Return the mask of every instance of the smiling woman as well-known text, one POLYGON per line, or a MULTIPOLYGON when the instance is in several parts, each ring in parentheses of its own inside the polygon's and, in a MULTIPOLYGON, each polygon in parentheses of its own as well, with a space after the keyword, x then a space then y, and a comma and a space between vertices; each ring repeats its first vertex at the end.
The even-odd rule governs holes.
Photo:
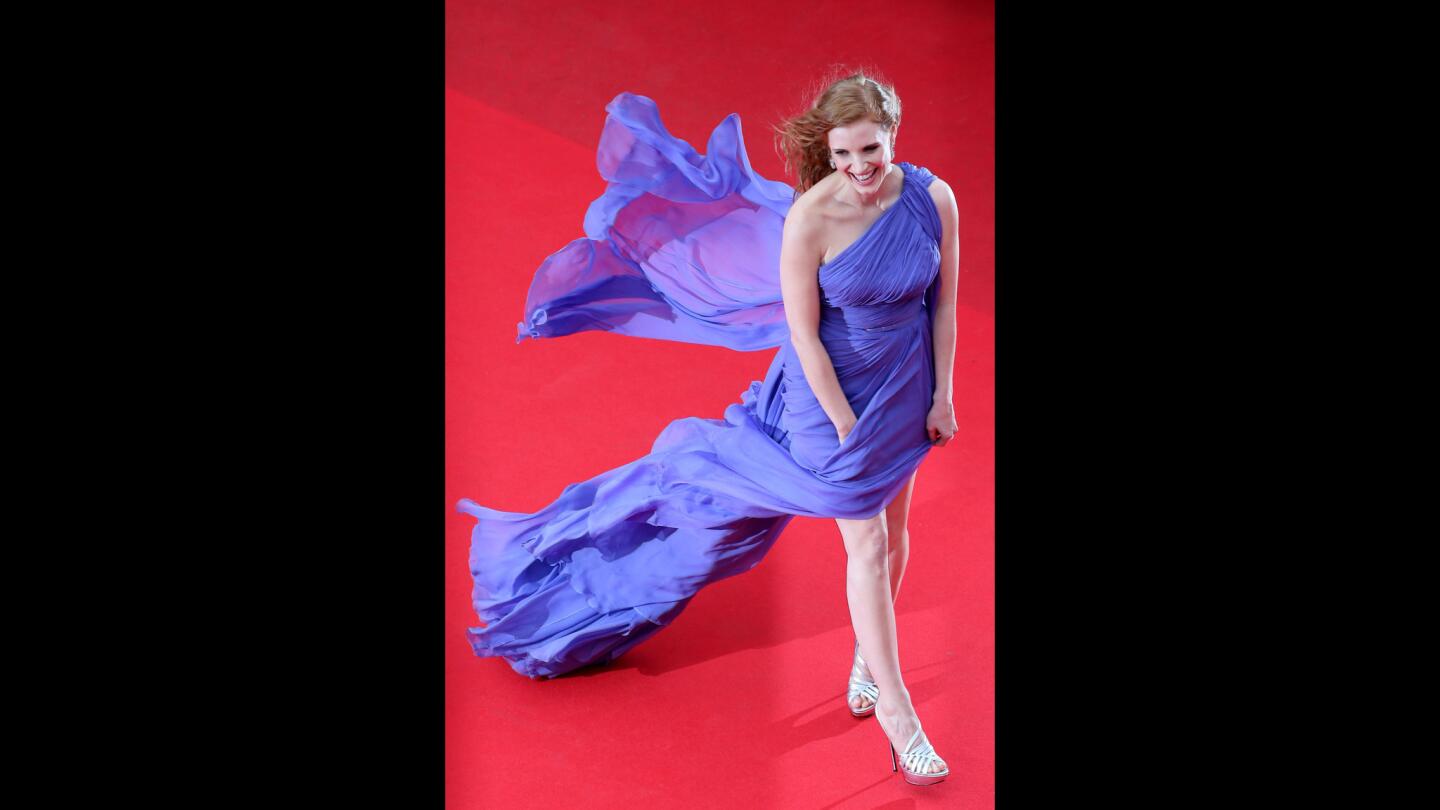
POLYGON ((923 167, 892 162, 900 107, 893 89, 859 73, 830 85, 812 108, 781 128, 781 141, 799 181, 795 189, 755 174, 745 150, 738 116, 730 115, 713 131, 704 156, 666 131, 653 100, 624 92, 610 103, 596 162, 608 186, 586 215, 587 238, 574 240, 541 264, 530 289, 518 338, 552 338, 591 329, 749 350, 779 347, 763 380, 752 381, 719 420, 690 417, 670 422, 642 458, 567 487, 550 505, 535 513, 512 513, 463 499, 458 508, 476 519, 471 546, 472 602, 484 623, 467 634, 477 655, 504 657, 519 674, 544 679, 614 660, 673 621, 702 587, 757 566, 794 515, 836 519, 847 552, 847 596, 856 637, 848 709, 856 718, 874 714, 908 783, 933 785, 950 773, 925 736, 899 668, 893 602, 908 553, 907 518, 916 470, 931 450, 949 443, 957 428, 951 401, 958 254, 957 209, 948 186, 923 167))
MULTIPOLYGON (((924 439, 943 447, 958 430, 952 406, 951 380, 955 345, 955 291, 958 268, 957 210, 950 188, 925 168, 893 162, 901 106, 893 87, 861 72, 830 81, 808 109, 776 127, 778 145, 798 179, 795 201, 786 218, 779 272, 790 339, 781 352, 787 394, 793 392, 785 414, 792 456, 821 463, 828 453, 860 446, 879 460, 901 453, 911 437, 903 430, 880 439, 876 426, 924 425, 924 439), (855 396, 871 386, 892 390, 888 396, 855 396), (921 374, 919 386, 891 385, 921 374), (906 209, 910 216, 888 216, 906 209)), ((855 716, 875 715, 891 744, 892 768, 898 748, 906 781, 923 785, 944 780, 950 770, 926 739, 900 670, 893 604, 908 557, 908 514, 914 471, 899 493, 874 517, 835 516, 847 553, 846 591, 856 638, 846 703, 855 716)))

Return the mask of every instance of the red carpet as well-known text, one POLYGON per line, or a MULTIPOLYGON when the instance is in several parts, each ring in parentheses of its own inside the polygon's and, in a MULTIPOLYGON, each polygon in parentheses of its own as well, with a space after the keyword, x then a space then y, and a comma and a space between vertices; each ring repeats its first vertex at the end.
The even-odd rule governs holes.
POLYGON ((453 808, 763 807, 794 808, 948 806, 986 808, 994 805, 993 362, 994 37, 991 2, 676 4, 627 0, 566 5, 452 1, 447 4, 447 450, 446 533, 447 805, 453 808), (478 622, 469 604, 468 541, 473 519, 452 512, 461 496, 506 511, 536 511, 573 483, 644 455, 665 424, 687 415, 715 418, 766 370, 775 350, 751 353, 594 333, 515 345, 515 329, 533 271, 547 255, 579 235, 586 206, 604 189, 593 162, 607 102, 623 89, 654 98, 669 130, 702 150, 711 129, 729 112, 740 112, 752 164, 764 176, 786 180, 768 126, 799 106, 808 84, 835 62, 875 66, 894 82, 905 106, 896 157, 927 167, 953 186, 961 209, 961 259, 955 392, 960 434, 921 466, 910 518, 913 550, 897 606, 902 666, 926 731, 953 771, 946 783, 926 788, 911 787, 891 772, 885 740, 874 719, 855 720, 842 705, 852 639, 844 593, 844 550, 834 521, 797 518, 760 567, 701 591, 677 621, 612 665, 549 681, 529 681, 498 660, 473 657, 463 631, 478 622))

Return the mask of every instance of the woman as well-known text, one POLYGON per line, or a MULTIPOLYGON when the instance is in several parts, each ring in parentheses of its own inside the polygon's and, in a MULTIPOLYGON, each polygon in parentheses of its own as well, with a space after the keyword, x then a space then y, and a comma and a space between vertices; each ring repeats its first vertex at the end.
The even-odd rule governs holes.
POLYGON ((899 669, 893 605, 908 553, 906 522, 915 472, 931 446, 943 446, 957 431, 951 400, 958 245, 956 204, 948 187, 925 169, 893 161, 901 105, 892 88, 860 73, 832 81, 810 109, 779 127, 781 148, 799 180, 795 190, 757 175, 750 167, 735 114, 714 130, 703 156, 665 130, 653 101, 624 93, 611 102, 596 164, 610 184, 586 214, 586 234, 547 259, 532 282, 519 337, 557 337, 586 329, 752 350, 779 346, 764 381, 754 381, 721 420, 689 417, 670 423, 643 458, 566 488, 555 502, 533 514, 500 512, 462 499, 459 509, 476 517, 470 559, 475 609, 488 626, 468 632, 477 655, 505 657, 520 674, 544 678, 615 659, 671 621, 701 587, 756 566, 795 514, 836 518, 847 553, 847 597, 856 636, 847 706, 858 717, 874 713, 891 745, 892 767, 916 785, 941 781, 949 771, 925 738, 899 669))

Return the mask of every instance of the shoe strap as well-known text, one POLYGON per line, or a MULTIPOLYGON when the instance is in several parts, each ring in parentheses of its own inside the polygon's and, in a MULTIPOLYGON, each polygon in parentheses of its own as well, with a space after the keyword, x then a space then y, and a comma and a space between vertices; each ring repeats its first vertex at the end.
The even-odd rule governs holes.
POLYGON ((861 674, 860 666, 863 665, 863 660, 859 658, 858 641, 855 650, 855 660, 852 664, 847 693, 847 701, 852 700, 857 696, 864 696, 873 703, 878 701, 878 685, 872 680, 864 678, 861 674))
POLYGON ((847 693, 847 700, 853 699, 857 696, 863 696, 869 699, 873 703, 877 701, 879 692, 877 684, 870 682, 854 679, 849 682, 847 693))
POLYGON ((913 773, 921 775, 932 775, 929 770, 930 764, 939 761, 938 757, 928 739, 917 747, 912 748, 923 732, 918 727, 907 744, 905 752, 900 756, 906 769, 913 773))
POLYGON ((864 677, 860 668, 863 662, 857 661, 852 664, 852 669, 849 677, 851 691, 857 689, 857 684, 863 687, 875 687, 876 683, 872 679, 868 679, 864 677))

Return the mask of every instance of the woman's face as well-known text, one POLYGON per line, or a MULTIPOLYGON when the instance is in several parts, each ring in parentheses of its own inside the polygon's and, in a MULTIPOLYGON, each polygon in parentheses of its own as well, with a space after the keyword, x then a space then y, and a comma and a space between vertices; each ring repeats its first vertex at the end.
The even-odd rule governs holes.
POLYGON ((854 189, 863 196, 870 196, 878 192, 884 179, 890 170, 893 145, 890 131, 873 120, 865 120, 831 129, 827 135, 830 154, 837 172, 843 172, 854 189))

